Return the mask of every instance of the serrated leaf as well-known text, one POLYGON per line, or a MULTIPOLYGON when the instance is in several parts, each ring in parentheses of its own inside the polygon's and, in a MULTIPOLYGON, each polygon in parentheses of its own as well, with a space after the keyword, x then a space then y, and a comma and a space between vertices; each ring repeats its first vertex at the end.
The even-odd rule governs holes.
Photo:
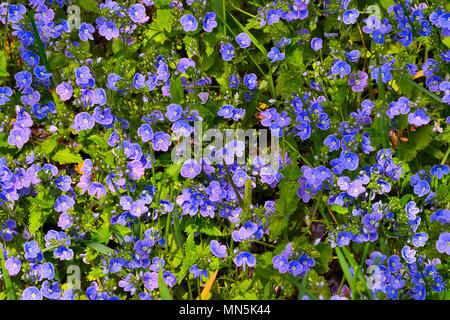
POLYGON ((333 249, 326 243, 321 243, 317 246, 317 250, 320 252, 320 256, 315 260, 319 263, 317 263, 317 272, 321 274, 328 272, 329 268, 328 263, 332 260, 333 254, 333 249))
POLYGON ((61 149, 55 153, 52 157, 53 160, 61 164, 74 163, 79 163, 83 162, 83 160, 81 156, 77 153, 71 149, 67 147, 61 149))
POLYGON ((281 216, 277 215, 270 220, 269 227, 270 231, 269 235, 271 240, 275 239, 277 237, 288 227, 289 223, 289 218, 285 216, 281 216))
POLYGON ((29 215, 29 230, 31 234, 35 234, 44 224, 47 220, 51 213, 54 205, 54 199, 47 191, 43 185, 39 185, 36 189, 37 193, 36 197, 29 198, 30 203, 31 203, 29 215))
POLYGON ((419 127, 411 136, 411 139, 407 142, 400 144, 398 149, 399 153, 399 159, 406 161, 410 161, 416 157, 418 151, 425 149, 433 140, 432 130, 431 126, 419 127))
POLYGON ((193 252, 195 252, 195 247, 194 234, 192 231, 187 238, 185 244, 185 254, 186 256, 193 252))
POLYGON ((105 149, 109 148, 108 147, 108 145, 104 138, 98 135, 92 135, 87 138, 99 147, 105 149))
POLYGON ((178 76, 173 76, 170 81, 170 92, 172 100, 171 99, 172 102, 177 104, 181 103, 181 102, 183 98, 183 90, 181 82, 181 78, 178 76))
POLYGON ((57 138, 56 134, 48 139, 43 141, 38 147, 38 151, 44 154, 48 155, 56 148, 58 144, 57 138))

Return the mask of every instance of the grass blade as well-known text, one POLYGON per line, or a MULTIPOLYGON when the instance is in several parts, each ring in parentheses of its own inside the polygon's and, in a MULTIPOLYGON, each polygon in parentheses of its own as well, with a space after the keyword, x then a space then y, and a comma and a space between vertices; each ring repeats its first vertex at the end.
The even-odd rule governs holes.
POLYGON ((10 278, 9 273, 5 265, 5 259, 2 246, 1 248, 0 246, 0 260, 3 277, 5 285, 6 295, 8 300, 16 300, 15 290, 12 282, 10 278))
POLYGON ((164 278, 162 269, 161 262, 160 263, 158 275, 158 282, 160 293, 161 299, 164 300, 173 300, 173 299, 167 286, 164 278))
POLYGON ((356 291, 355 280, 351 273, 350 268, 341 249, 342 248, 336 247, 335 250, 336 251, 341 268, 346 278, 352 292, 352 300, 353 298, 354 300, 356 291))
POLYGON ((403 80, 407 82, 413 86, 417 89, 421 91, 425 94, 432 98, 436 101, 440 103, 442 103, 442 102, 441 98, 429 90, 425 88, 408 77, 404 76, 403 74, 399 74, 399 75, 403 80))
MULTIPOLYGON (((373 299, 373 294, 369 287, 367 285, 367 281, 365 278, 361 268, 353 257, 349 250, 345 247, 342 247, 342 251, 352 267, 357 278, 363 283, 367 293, 369 299, 373 299)), ((362 260, 361 265, 365 262, 363 261, 362 260)), ((367 249, 368 251, 368 246, 367 249)))

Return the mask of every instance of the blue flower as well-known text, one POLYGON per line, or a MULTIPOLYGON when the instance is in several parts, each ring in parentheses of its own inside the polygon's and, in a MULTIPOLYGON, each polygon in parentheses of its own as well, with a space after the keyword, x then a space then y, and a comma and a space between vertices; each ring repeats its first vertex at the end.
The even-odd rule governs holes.
POLYGON ((10 101, 9 97, 11 96, 13 92, 12 91, 9 87, 0 87, 0 105, 4 105, 6 102, 10 101))
POLYGON ((8 219, 2 226, 0 233, 1 237, 6 241, 10 241, 13 239, 13 235, 18 233, 14 230, 16 227, 16 222, 13 220, 8 219))
POLYGON ((386 294, 386 297, 392 299, 396 300, 398 297, 398 290, 395 289, 392 285, 388 285, 385 290, 386 294))
POLYGON ((404 246, 402 249, 402 255, 406 262, 409 264, 416 262, 415 253, 416 255, 416 250, 412 250, 409 246, 404 246))
POLYGON ((24 18, 23 16, 26 12, 26 7, 21 4, 18 5, 12 4, 9 6, 8 13, 8 18, 9 22, 16 23, 23 19, 24 18))
POLYGON ((426 241, 428 240, 428 236, 425 232, 421 232, 414 235, 412 239, 412 244, 416 247, 421 247, 425 246, 426 241))
POLYGON ((258 82, 257 83, 257 78, 256 74, 252 73, 250 74, 245 75, 244 80, 244 82, 248 89, 252 90, 256 89, 258 82))
POLYGON ((205 268, 204 270, 200 269, 199 269, 197 264, 195 264, 189 268, 189 271, 192 275, 193 273, 194 278, 198 278, 200 280, 203 278, 207 278, 208 276, 208 272, 205 268))
POLYGON ((440 233, 439 239, 436 243, 436 247, 437 251, 441 253, 445 253, 448 255, 450 255, 450 234, 449 232, 445 232, 441 234, 440 233))
POLYGON ((194 16, 190 14, 186 14, 182 16, 180 20, 181 25, 182 25, 185 32, 191 31, 195 31, 197 29, 198 25, 198 23, 194 16))
POLYGON ((216 19, 216 14, 213 12, 207 12, 205 15, 203 22, 203 29, 207 32, 212 32, 215 27, 217 27, 217 23, 215 19, 216 19))
POLYGON ((61 294, 61 290, 58 282, 56 281, 55 281, 51 283, 47 280, 45 280, 42 285, 41 291, 43 296, 49 299, 54 300, 58 299, 59 298, 61 294))
POLYGON ((323 44, 323 40, 320 38, 312 38, 311 41, 311 48, 316 51, 320 50, 322 48, 323 44))
POLYGON ((19 88, 17 89, 22 90, 30 86, 32 82, 32 75, 30 72, 26 71, 21 71, 17 73, 16 73, 14 77, 16 81, 16 88, 19 88))
POLYGON ((210 249, 212 254, 219 258, 224 258, 228 257, 228 255, 226 251, 226 247, 225 245, 221 245, 217 240, 211 240, 210 245, 210 249))
POLYGON ((335 75, 339 74, 340 76, 340 78, 342 78, 346 75, 350 74, 351 70, 350 66, 344 61, 340 60, 339 60, 335 62, 331 69, 332 74, 335 75))
POLYGON ((392 255, 388 260, 388 268, 390 272, 395 273, 401 269, 402 267, 402 265, 400 261, 400 257, 396 255, 392 255))
POLYGON ((324 140, 324 144, 328 147, 330 152, 334 151, 339 150, 340 146, 340 142, 334 135, 330 135, 324 140))
POLYGON ((21 270, 22 263, 21 262, 18 258, 14 257, 10 257, 12 258, 8 258, 5 262, 5 266, 10 276, 14 276, 18 274, 21 270))
POLYGON ((251 44, 251 40, 248 34, 244 32, 241 33, 240 33, 235 37, 235 41, 238 43, 241 48, 246 48, 250 46, 251 44))
POLYGON ((172 104, 174 103, 167 105, 167 111, 165 114, 166 117, 172 122, 179 120, 181 117, 183 110, 181 106, 177 104, 172 104))
POLYGON ((116 273, 121 271, 124 264, 124 259, 122 258, 113 258, 110 260, 109 267, 109 271, 112 273, 116 273))
POLYGON ((70 197, 66 195, 60 195, 55 202, 54 209, 58 212, 66 212, 71 208, 72 208, 75 203, 75 201, 70 197))
POLYGON ((353 171, 357 169, 359 164, 359 160, 358 155, 350 152, 346 154, 342 153, 341 154, 340 160, 342 161, 342 165, 343 169, 347 169, 351 171, 353 171))
POLYGON ((79 29, 79 37, 81 41, 87 41, 88 39, 93 40, 94 40, 93 36, 91 34, 95 32, 95 28, 92 25, 85 22, 82 22, 79 29))
POLYGON ((40 66, 38 65, 34 67, 34 75, 40 80, 44 80, 48 79, 51 75, 51 74, 47 72, 45 66, 40 66))
POLYGON ((89 113, 85 112, 80 112, 82 113, 77 114, 74 119, 74 123, 72 127, 74 128, 77 133, 81 130, 85 130, 94 128, 95 122, 94 120, 89 113))
POLYGON ((355 49, 356 50, 352 50, 346 54, 347 58, 351 61, 354 62, 358 61, 361 55, 360 51, 355 49))
POLYGON ((223 60, 225 61, 229 61, 235 58, 235 52, 233 46, 229 43, 225 43, 227 44, 222 44, 221 47, 220 52, 223 60))
POLYGON ((169 141, 170 135, 165 133, 161 131, 159 131, 154 134, 152 142, 152 147, 154 150, 155 151, 167 151, 169 146, 171 143, 170 139, 169 141))
POLYGON ((427 181, 423 180, 420 180, 414 187, 414 193, 418 195, 419 197, 423 197, 424 195, 428 194, 430 190, 430 186, 427 181))
POLYGON ((377 29, 378 30, 374 30, 371 34, 372 37, 374 42, 379 44, 383 44, 384 42, 384 33, 377 29))
POLYGON ((21 296, 22 300, 42 300, 43 298, 42 294, 39 289, 34 286, 32 286, 24 289, 21 296))
POLYGON ((343 22, 346 24, 354 24, 356 21, 359 15, 359 11, 356 9, 352 9, 344 12, 343 17, 343 22))
POLYGON ((70 177, 71 176, 66 176, 60 175, 56 181, 55 180, 56 187, 63 191, 70 191, 71 189, 71 185, 72 181, 70 177))
POLYGON ((282 14, 282 10, 278 9, 269 9, 267 12, 267 16, 266 18, 267 22, 270 26, 270 24, 278 23, 280 19, 282 14))
POLYGON ((449 173, 449 167, 446 165, 437 165, 433 167, 432 167, 430 171, 430 173, 432 176, 436 176, 438 179, 442 179, 444 175, 450 174, 449 173))
POLYGON ((278 48, 274 47, 272 47, 272 48, 268 53, 267 55, 270 60, 271 58, 271 62, 274 63, 274 62, 283 60, 285 56, 285 54, 280 52, 278 48))
POLYGON ((138 129, 137 133, 141 138, 143 142, 147 142, 152 140, 153 136, 153 131, 149 124, 142 124, 138 129))
POLYGON ((108 41, 112 39, 113 38, 118 38, 120 33, 114 21, 110 20, 105 22, 100 26, 99 27, 99 33, 100 35, 105 37, 108 41))
POLYGON ((234 106, 232 105, 224 105, 223 107, 219 109, 218 114, 218 115, 223 117, 227 119, 227 118, 231 118, 233 114, 234 106))
POLYGON ((128 10, 128 14, 131 20, 136 23, 144 23, 149 20, 149 18, 146 14, 145 6, 139 3, 132 5, 128 10))
POLYGON ((283 255, 277 255, 272 259, 272 263, 274 268, 279 270, 280 273, 285 273, 288 271, 289 267, 288 261, 287 258, 283 255))
POLYGON ((241 252, 235 257, 234 261, 235 265, 239 267, 242 266, 245 272, 246 266, 252 267, 255 266, 256 262, 256 259, 253 254, 252 254, 248 252, 241 252))
POLYGON ((29 241, 31 242, 26 242, 24 245, 24 255, 27 260, 31 261, 34 259, 36 259, 41 252, 41 251, 38 245, 37 241, 29 241))

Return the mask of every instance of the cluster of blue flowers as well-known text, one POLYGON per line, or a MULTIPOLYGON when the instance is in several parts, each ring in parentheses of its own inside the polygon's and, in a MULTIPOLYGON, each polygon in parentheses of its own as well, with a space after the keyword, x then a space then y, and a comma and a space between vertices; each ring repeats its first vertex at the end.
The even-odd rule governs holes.
MULTIPOLYGON (((285 287, 295 278, 319 277, 317 265, 328 270, 325 252, 317 253, 319 243, 333 252, 354 245, 365 244, 363 273, 373 298, 422 300, 448 290, 447 272, 450 245, 448 197, 449 153, 440 147, 448 145, 450 90, 448 37, 450 33, 450 14, 441 6, 433 7, 412 1, 396 1, 381 13, 372 13, 348 1, 325 1, 293 0, 273 1, 257 8, 224 8, 221 17, 207 1, 106 1, 83 15, 76 31, 65 12, 71 1, 30 0, 27 4, 0 3, 0 23, 7 31, 8 47, 0 53, 9 59, 3 71, 11 76, 0 82, 0 222, 2 281, 12 277, 18 297, 28 300, 55 299, 160 299, 166 289, 189 283, 185 288, 192 299, 191 281, 198 281, 198 290, 216 269, 248 276, 267 271, 285 287), (236 138, 198 158, 171 163, 169 154, 182 155, 189 142, 202 149, 203 143, 191 138, 200 132, 193 122, 202 121, 204 127, 243 129, 248 125, 270 129, 271 144, 241 164, 236 160, 244 156, 249 144, 236 138), (73 286, 58 270, 71 264, 81 264, 89 270, 82 287, 73 286), (323 237, 314 239, 300 231, 322 218, 328 222, 323 237), (279 137, 282 150, 271 163, 269 155, 279 137), (423 168, 418 163, 428 156, 433 157, 423 168), (333 21, 318 28, 321 17, 333 21), (241 12, 248 21, 239 23, 241 12)), ((334 299, 356 290, 346 286, 334 299)))

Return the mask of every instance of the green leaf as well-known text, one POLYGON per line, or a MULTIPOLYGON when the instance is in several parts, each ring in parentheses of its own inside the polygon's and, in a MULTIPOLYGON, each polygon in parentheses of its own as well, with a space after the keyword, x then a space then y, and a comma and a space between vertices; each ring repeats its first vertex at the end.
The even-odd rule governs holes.
POLYGON ((296 67, 296 72, 299 72, 303 70, 305 66, 303 62, 303 51, 304 50, 299 47, 294 47, 294 50, 290 51, 291 52, 286 52, 286 60, 295 67, 296 67))
POLYGON ((100 243, 107 244, 109 241, 111 234, 111 232, 109 226, 109 221, 105 222, 104 221, 98 230, 93 231, 91 235, 93 240, 98 242, 100 243))
POLYGON ((111 248, 105 245, 95 241, 91 240, 80 240, 80 242, 100 253, 104 254, 105 255, 114 254, 115 251, 111 248))
POLYGON ((83 160, 81 156, 73 150, 67 147, 66 147, 62 149, 61 149, 55 153, 52 157, 53 160, 61 164, 74 163, 79 163, 83 162, 83 160))
POLYGON ((124 49, 124 44, 122 40, 118 38, 114 38, 112 42, 112 50, 114 54, 116 54, 120 52, 120 51, 124 49))
POLYGON ((5 80, 9 75, 9 73, 7 71, 7 59, 5 51, 1 50, 0 51, 0 77, 5 77, 5 80))
POLYGON ((185 244, 185 255, 187 256, 192 253, 195 252, 195 247, 194 234, 192 231, 187 238, 185 244))
POLYGON ((128 227, 117 224, 113 224, 115 225, 111 225, 110 228, 114 235, 120 243, 124 241, 124 236, 130 233, 130 229, 128 227))
POLYGON ((297 195, 297 191, 299 186, 298 181, 289 179, 282 178, 279 184, 280 196, 276 203, 275 202, 275 207, 279 213, 285 216, 293 214, 298 207, 299 199, 297 195))
POLYGON ((103 149, 107 149, 108 147, 108 145, 104 138, 98 135, 92 135, 87 138, 99 147, 103 149))
POLYGON ((329 264, 332 260, 333 254, 333 249, 326 243, 320 243, 317 247, 318 252, 319 251, 320 255, 317 260, 316 258, 317 264, 317 272, 321 274, 328 272, 329 268, 329 264))
POLYGON ((337 205, 334 205, 330 206, 330 208, 331 210, 340 214, 344 214, 348 213, 348 209, 345 207, 337 205))
POLYGON ((29 212, 29 232, 33 235, 43 226, 52 212, 54 204, 54 199, 48 192, 43 185, 38 185, 36 189, 37 193, 36 197, 28 198, 31 204, 29 212))
POLYGON ((158 282, 160 293, 161 299, 164 300, 173 300, 173 299, 167 286, 163 275, 163 269, 160 262, 158 277, 158 282))
POLYGON ((180 164, 171 164, 167 166, 165 172, 173 181, 177 181, 179 180, 179 176, 182 165, 182 163, 178 163, 180 164))
POLYGON ((94 0, 79 0, 81 1, 77 1, 77 5, 78 5, 83 9, 99 14, 100 12, 100 10, 96 1, 94 0))
POLYGON ((67 66, 67 58, 65 55, 57 53, 52 53, 52 54, 48 59, 49 65, 51 65, 54 70, 60 69, 66 66, 67 66))
POLYGON ((49 138, 49 139, 43 141, 38 147, 38 151, 44 154, 48 155, 57 147, 58 143, 58 139, 56 135, 54 135, 49 138))
POLYGON ((289 225, 289 218, 285 216, 275 215, 277 216, 272 217, 269 224, 270 234, 269 233, 270 240, 273 240, 281 234, 289 225))
POLYGON ((400 159, 406 161, 410 161, 416 157, 418 151, 425 149, 433 140, 433 134, 431 126, 422 126, 415 131, 411 136, 411 139, 407 142, 401 143, 398 149, 400 159))
MULTIPOLYGON (((205 43, 206 48, 205 52, 207 56, 211 56, 214 52, 214 49, 216 45, 217 41, 214 33, 213 32, 209 33, 206 32, 202 34, 202 38, 204 45, 205 43)), ((206 67, 204 66, 206 70, 210 68, 208 67, 206 67)))
POLYGON ((177 104, 181 103, 181 102, 183 98, 183 90, 181 82, 181 78, 179 76, 175 76, 171 78, 170 85, 170 92, 172 100, 171 99, 172 102, 177 104))

